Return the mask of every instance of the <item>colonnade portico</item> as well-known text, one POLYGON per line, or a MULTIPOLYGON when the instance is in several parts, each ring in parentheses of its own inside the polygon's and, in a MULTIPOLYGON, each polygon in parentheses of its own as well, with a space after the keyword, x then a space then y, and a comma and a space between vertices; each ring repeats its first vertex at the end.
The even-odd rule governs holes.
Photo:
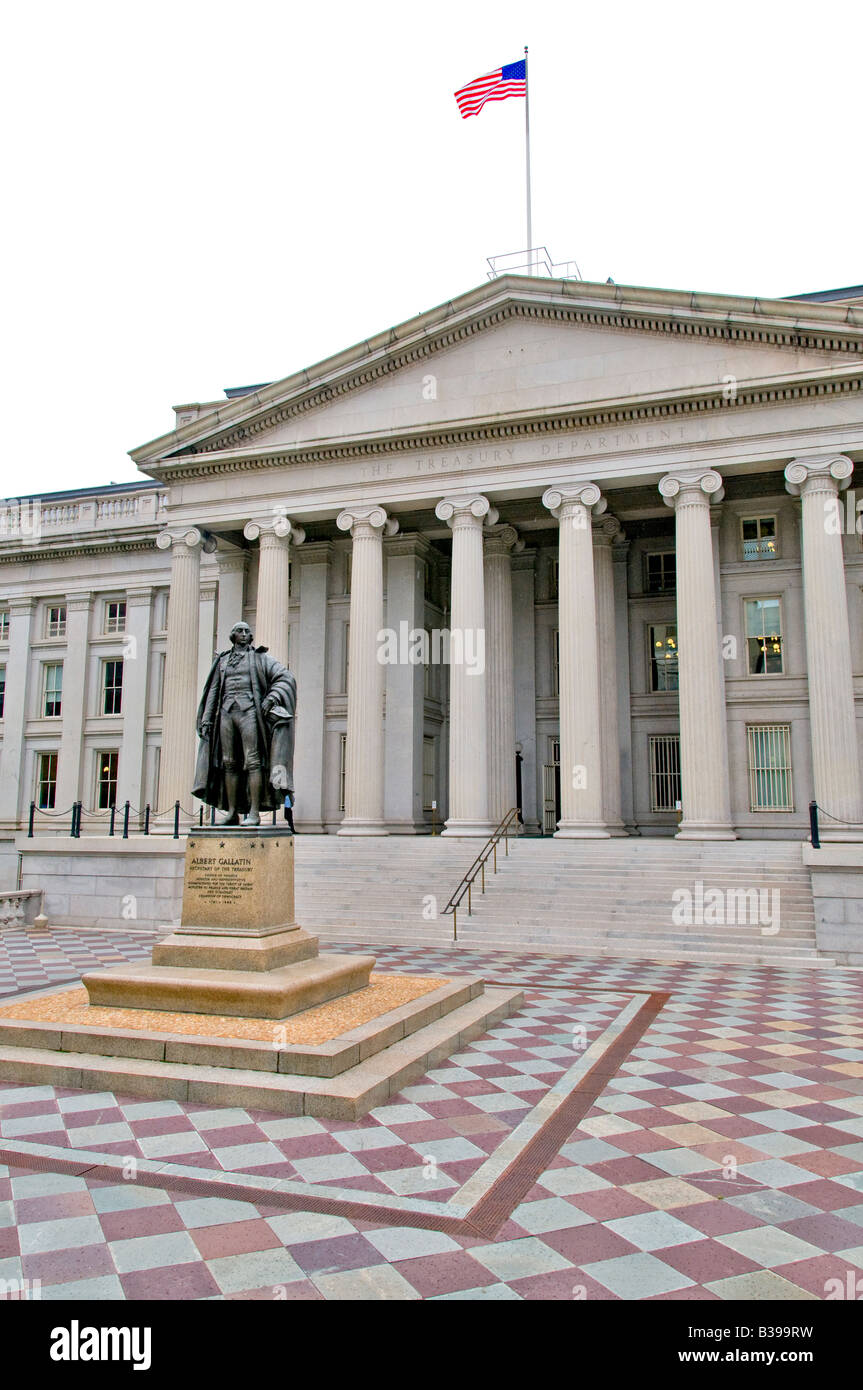
MULTIPOLYGON (((561 810, 555 834, 562 838, 601 838, 624 834, 632 803, 621 782, 631 756, 620 734, 629 714, 620 702, 621 634, 628 626, 625 570, 614 561, 630 544, 596 482, 580 479, 546 488, 541 501, 558 523, 557 610, 561 810)), ((420 530, 399 537, 389 561, 384 541, 400 529, 386 505, 374 502, 344 507, 333 520, 352 540, 342 836, 411 833, 422 828, 423 682, 415 667, 388 670, 381 658, 381 630, 404 623, 415 633, 423 623, 423 566, 434 548, 420 530)), ((516 801, 516 674, 518 663, 533 658, 513 645, 513 556, 525 548, 515 525, 502 523, 490 497, 469 491, 437 499, 433 515, 451 531, 448 698, 449 795, 444 835, 486 836, 516 801)), ((714 539, 724 480, 714 468, 680 468, 657 479, 658 497, 674 510, 681 806, 679 839, 735 839, 730 797, 726 698, 714 539)), ((825 507, 836 501, 854 466, 840 455, 799 458, 785 468, 787 489, 801 496, 805 609, 815 795, 826 811, 849 822, 863 821, 863 802, 854 709, 853 666, 841 535, 825 524, 825 507)), ((212 546, 202 526, 163 530, 156 543, 172 551, 162 763, 162 803, 188 802, 189 775, 194 758, 195 662, 201 551, 212 546)), ((327 575, 335 541, 314 540, 303 563, 299 625, 301 674, 298 788, 308 806, 310 828, 323 829, 326 816, 319 783, 326 729, 322 633, 327 621, 327 575)), ((289 545, 303 543, 305 533, 281 509, 273 520, 245 522, 244 537, 260 543, 255 634, 280 660, 287 658, 289 545)), ((242 612, 246 555, 219 552, 219 644, 242 612)))

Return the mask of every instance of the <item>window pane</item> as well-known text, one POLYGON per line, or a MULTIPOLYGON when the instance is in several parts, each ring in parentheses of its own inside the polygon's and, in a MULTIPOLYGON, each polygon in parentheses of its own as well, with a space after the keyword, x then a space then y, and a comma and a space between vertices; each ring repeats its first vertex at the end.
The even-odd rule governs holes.
POLYGON ((50 664, 45 667, 45 677, 43 715, 47 717, 58 717, 61 713, 62 691, 62 675, 63 669, 62 664, 50 664))
POLYGON ((107 809, 116 804, 118 760, 118 754, 115 750, 97 754, 97 808, 102 809, 107 809))
POLYGON ((104 662, 103 709, 104 714, 121 714, 122 698, 123 660, 113 660, 104 662))
POLYGON ((678 653, 676 625, 665 624, 650 626, 650 688, 654 691, 675 691, 679 688, 678 673, 678 653))
POLYGON ((58 756, 56 752, 39 754, 37 766, 37 794, 36 798, 39 808, 47 810, 54 809, 56 797, 56 785, 58 756))
POLYGON ((778 598, 745 601, 746 614, 745 619, 750 674, 781 674, 783 669, 780 606, 778 598))

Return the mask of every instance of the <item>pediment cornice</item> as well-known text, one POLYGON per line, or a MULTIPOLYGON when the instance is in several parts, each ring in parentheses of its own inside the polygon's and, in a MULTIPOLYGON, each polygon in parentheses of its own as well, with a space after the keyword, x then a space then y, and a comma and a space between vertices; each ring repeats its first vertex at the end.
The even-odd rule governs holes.
POLYGON ((732 397, 722 382, 695 389, 689 387, 679 392, 601 401, 568 411, 553 410, 508 416, 500 415, 468 421, 345 440, 322 441, 290 447, 250 450, 240 445, 228 450, 169 457, 147 470, 167 484, 187 478, 299 465, 358 460, 415 452, 490 444, 541 436, 664 421, 715 412, 739 412, 751 409, 863 392, 863 363, 844 367, 830 367, 809 372, 738 383, 732 397))
POLYGON ((133 460, 155 477, 170 460, 233 450, 254 444, 261 435, 311 411, 327 406, 346 394, 364 388, 508 321, 523 319, 545 321, 620 332, 695 339, 716 339, 746 345, 847 354, 863 359, 863 310, 852 306, 814 305, 792 301, 761 301, 565 281, 552 282, 506 276, 295 375, 225 404, 215 411, 131 453, 133 460))

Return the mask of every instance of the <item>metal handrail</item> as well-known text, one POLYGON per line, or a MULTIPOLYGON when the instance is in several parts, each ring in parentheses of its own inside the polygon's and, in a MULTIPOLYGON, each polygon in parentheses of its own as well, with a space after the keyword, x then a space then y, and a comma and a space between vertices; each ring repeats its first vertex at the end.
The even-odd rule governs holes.
POLYGON ((468 904, 468 916, 472 915, 472 886, 478 874, 481 874, 481 892, 485 894, 485 866, 489 857, 493 855, 493 871, 497 874, 497 845, 503 838, 505 845, 505 856, 510 852, 508 848, 510 831, 515 825, 515 833, 518 834, 518 807, 509 810, 487 841, 457 886, 443 911, 443 916, 451 912, 453 916, 453 940, 457 941, 457 911, 466 893, 468 904))

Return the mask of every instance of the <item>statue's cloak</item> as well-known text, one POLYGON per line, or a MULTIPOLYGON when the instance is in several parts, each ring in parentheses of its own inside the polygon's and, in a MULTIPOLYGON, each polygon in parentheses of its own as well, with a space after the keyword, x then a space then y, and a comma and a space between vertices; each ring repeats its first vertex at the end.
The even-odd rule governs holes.
MULTIPOLYGON (((287 791, 293 801, 293 762, 296 701, 296 682, 294 676, 261 646, 250 650, 250 671, 257 726, 262 775, 261 810, 273 810, 282 806, 287 791), (280 765, 287 769, 288 788, 276 790, 270 784, 271 767, 280 765), (263 700, 270 695, 276 697, 276 706, 265 714, 262 708, 263 700)), ((206 681, 197 714, 196 726, 200 741, 192 793, 208 805, 228 810, 220 734, 220 723, 226 673, 230 650, 217 654, 206 681), (209 725, 209 737, 203 738, 202 732, 203 725, 209 725)), ((237 809, 244 815, 248 810, 247 779, 241 776, 237 809)))

